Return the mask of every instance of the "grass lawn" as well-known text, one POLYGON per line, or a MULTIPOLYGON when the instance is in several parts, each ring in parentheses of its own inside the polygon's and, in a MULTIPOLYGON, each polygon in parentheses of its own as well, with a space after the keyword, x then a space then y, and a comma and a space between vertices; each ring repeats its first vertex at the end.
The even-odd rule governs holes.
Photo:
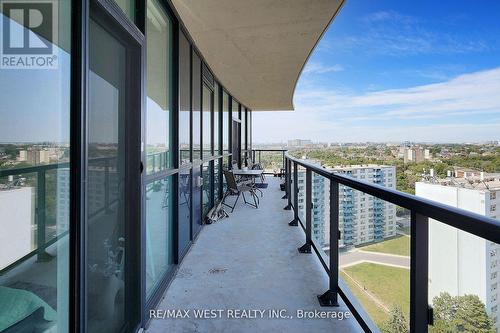
POLYGON ((387 240, 381 242, 359 248, 365 251, 386 253, 391 254, 405 256, 410 256, 410 238, 406 236, 398 236, 398 237, 387 240))
MULTIPOLYGON (((409 286, 410 280, 409 270, 402 268, 393 267, 370 263, 362 263, 342 269, 353 278, 370 293, 390 309, 396 304, 400 306, 408 319, 409 314, 410 292, 409 286)), ((382 309, 370 298, 365 294, 363 289, 359 287, 343 272, 341 272, 342 277, 358 300, 363 306, 375 323, 380 327, 383 322, 388 319, 388 314, 382 309)))

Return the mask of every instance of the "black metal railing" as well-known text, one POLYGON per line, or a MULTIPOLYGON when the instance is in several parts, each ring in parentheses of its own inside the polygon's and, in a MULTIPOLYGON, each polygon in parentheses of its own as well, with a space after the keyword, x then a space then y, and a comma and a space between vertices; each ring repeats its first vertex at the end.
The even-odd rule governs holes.
MULTIPOLYGON (((36 256, 37 261, 45 261, 50 260, 51 256, 46 253, 47 248, 68 234, 70 230, 64 230, 48 237, 47 232, 47 211, 48 197, 52 194, 47 192, 47 185, 48 174, 57 170, 68 169, 67 182, 67 186, 69 186, 69 162, 64 162, 9 169, 4 169, 0 170, 0 179, 4 179, 3 183, 13 189, 19 188, 25 186, 16 184, 18 180, 13 177, 16 177, 20 178, 24 176, 37 181, 31 186, 36 188, 35 199, 35 212, 34 216, 36 228, 35 235, 36 241, 34 249, 15 261, 0 270, 0 275, 2 275, 33 257, 36 256), (13 184, 8 184, 10 176, 13 180, 13 184)), ((110 197, 110 173, 114 168, 111 162, 117 157, 103 157, 99 158, 94 158, 90 160, 93 166, 99 167, 104 173, 103 181, 104 195, 102 206, 89 213, 90 218, 110 209, 118 200, 110 197)), ((68 220, 68 227, 70 221, 68 220)))
POLYGON ((286 150, 280 149, 252 149, 250 158, 252 162, 260 164, 264 170, 264 174, 274 174, 283 175, 285 168, 285 154, 286 150))
POLYGON ((288 203, 284 209, 293 209, 294 216, 289 225, 296 226, 301 225, 305 232, 307 242, 298 250, 302 253, 308 253, 315 252, 329 277, 329 286, 327 291, 322 295, 317 296, 321 306, 337 306, 339 294, 365 332, 379 332, 378 328, 349 289, 347 285, 339 275, 339 241, 340 237, 339 222, 339 185, 343 185, 407 209, 411 212, 410 228, 411 232, 410 245, 410 311, 409 326, 411 332, 428 332, 428 324, 432 324, 432 313, 428 300, 429 230, 429 218, 433 219, 458 229, 483 238, 495 243, 500 243, 500 222, 494 219, 399 191, 332 172, 308 161, 296 158, 284 152, 285 166, 285 186, 288 203), (329 183, 329 206, 330 212, 329 229, 330 233, 328 255, 312 236, 311 220, 312 202, 312 182, 313 174, 324 177, 329 183), (305 222, 299 216, 299 167, 305 175, 305 222))

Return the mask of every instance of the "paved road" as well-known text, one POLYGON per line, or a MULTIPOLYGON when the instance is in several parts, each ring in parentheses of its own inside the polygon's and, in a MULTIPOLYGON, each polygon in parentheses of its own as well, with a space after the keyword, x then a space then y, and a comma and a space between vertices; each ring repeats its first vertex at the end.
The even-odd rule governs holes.
POLYGON ((407 268, 410 269, 410 258, 401 256, 371 252, 365 251, 356 250, 340 254, 340 267, 350 266, 358 263, 365 262, 370 262, 387 265, 407 268))

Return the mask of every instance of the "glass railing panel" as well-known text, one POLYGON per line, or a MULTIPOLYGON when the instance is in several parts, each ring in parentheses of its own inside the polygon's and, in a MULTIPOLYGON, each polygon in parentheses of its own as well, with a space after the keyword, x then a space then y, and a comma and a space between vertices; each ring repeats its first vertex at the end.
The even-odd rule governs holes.
MULTIPOLYGON (((330 243, 330 204, 329 200, 330 196, 330 180, 322 176, 312 172, 311 189, 312 198, 311 217, 311 236, 313 241, 318 248, 318 250, 323 252, 324 254, 329 255, 330 243)), ((325 263, 329 266, 329 260, 325 263)))
POLYGON ((402 327, 409 328, 410 292, 410 236, 409 232, 410 218, 409 212, 390 203, 343 185, 339 185, 339 228, 340 232, 339 249, 339 274, 368 315, 378 328, 387 333, 400 332, 402 327), (398 328, 394 326, 394 319, 402 325, 398 328))
MULTIPOLYGON (((433 326, 429 326, 429 332, 500 332, 499 312, 500 295, 500 245, 490 241, 429 218, 429 253, 428 302, 433 307, 434 322, 433 326)), ((489 195, 488 191, 475 193, 471 190, 467 190, 469 196, 467 205, 477 213, 496 218, 495 211, 490 210, 497 204, 489 202, 489 198, 484 199, 485 194, 489 195), (485 201, 481 204, 481 195, 485 201)))
POLYGON ((146 270, 146 295, 148 299, 151 294, 158 286, 167 271, 173 263, 173 244, 172 195, 172 176, 149 183, 146 187, 146 270))
POLYGON ((268 151, 256 150, 254 154, 255 154, 255 163, 259 163, 266 173, 270 173, 277 174, 281 172, 284 167, 284 160, 282 151, 268 151))
POLYGON ((290 173, 290 197, 291 195, 290 202, 293 204, 291 205, 295 205, 295 194, 296 196, 295 189, 295 179, 294 174, 295 176, 294 169, 294 163, 290 163, 290 169, 289 167, 290 173))
POLYGON ((212 186, 211 188, 213 173, 213 169, 212 162, 208 162, 203 164, 202 168, 203 188, 203 192, 202 196, 203 196, 202 202, 203 208, 203 219, 208 212, 212 207, 213 197, 212 186))
POLYGON ((298 166, 297 171, 297 183, 298 189, 297 193, 298 209, 298 216, 303 225, 305 226, 306 222, 306 169, 301 166, 298 166))

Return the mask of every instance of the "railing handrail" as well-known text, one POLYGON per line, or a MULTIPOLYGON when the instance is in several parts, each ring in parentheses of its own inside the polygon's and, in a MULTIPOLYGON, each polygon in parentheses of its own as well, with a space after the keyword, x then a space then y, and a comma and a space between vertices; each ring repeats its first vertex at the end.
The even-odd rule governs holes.
POLYGON ((285 156, 292 161, 324 177, 344 185, 410 210, 466 232, 470 233, 496 243, 500 243, 500 221, 482 215, 427 199, 396 190, 385 187, 339 174, 335 172, 326 170, 325 168, 301 159, 292 156, 286 151, 285 156))

